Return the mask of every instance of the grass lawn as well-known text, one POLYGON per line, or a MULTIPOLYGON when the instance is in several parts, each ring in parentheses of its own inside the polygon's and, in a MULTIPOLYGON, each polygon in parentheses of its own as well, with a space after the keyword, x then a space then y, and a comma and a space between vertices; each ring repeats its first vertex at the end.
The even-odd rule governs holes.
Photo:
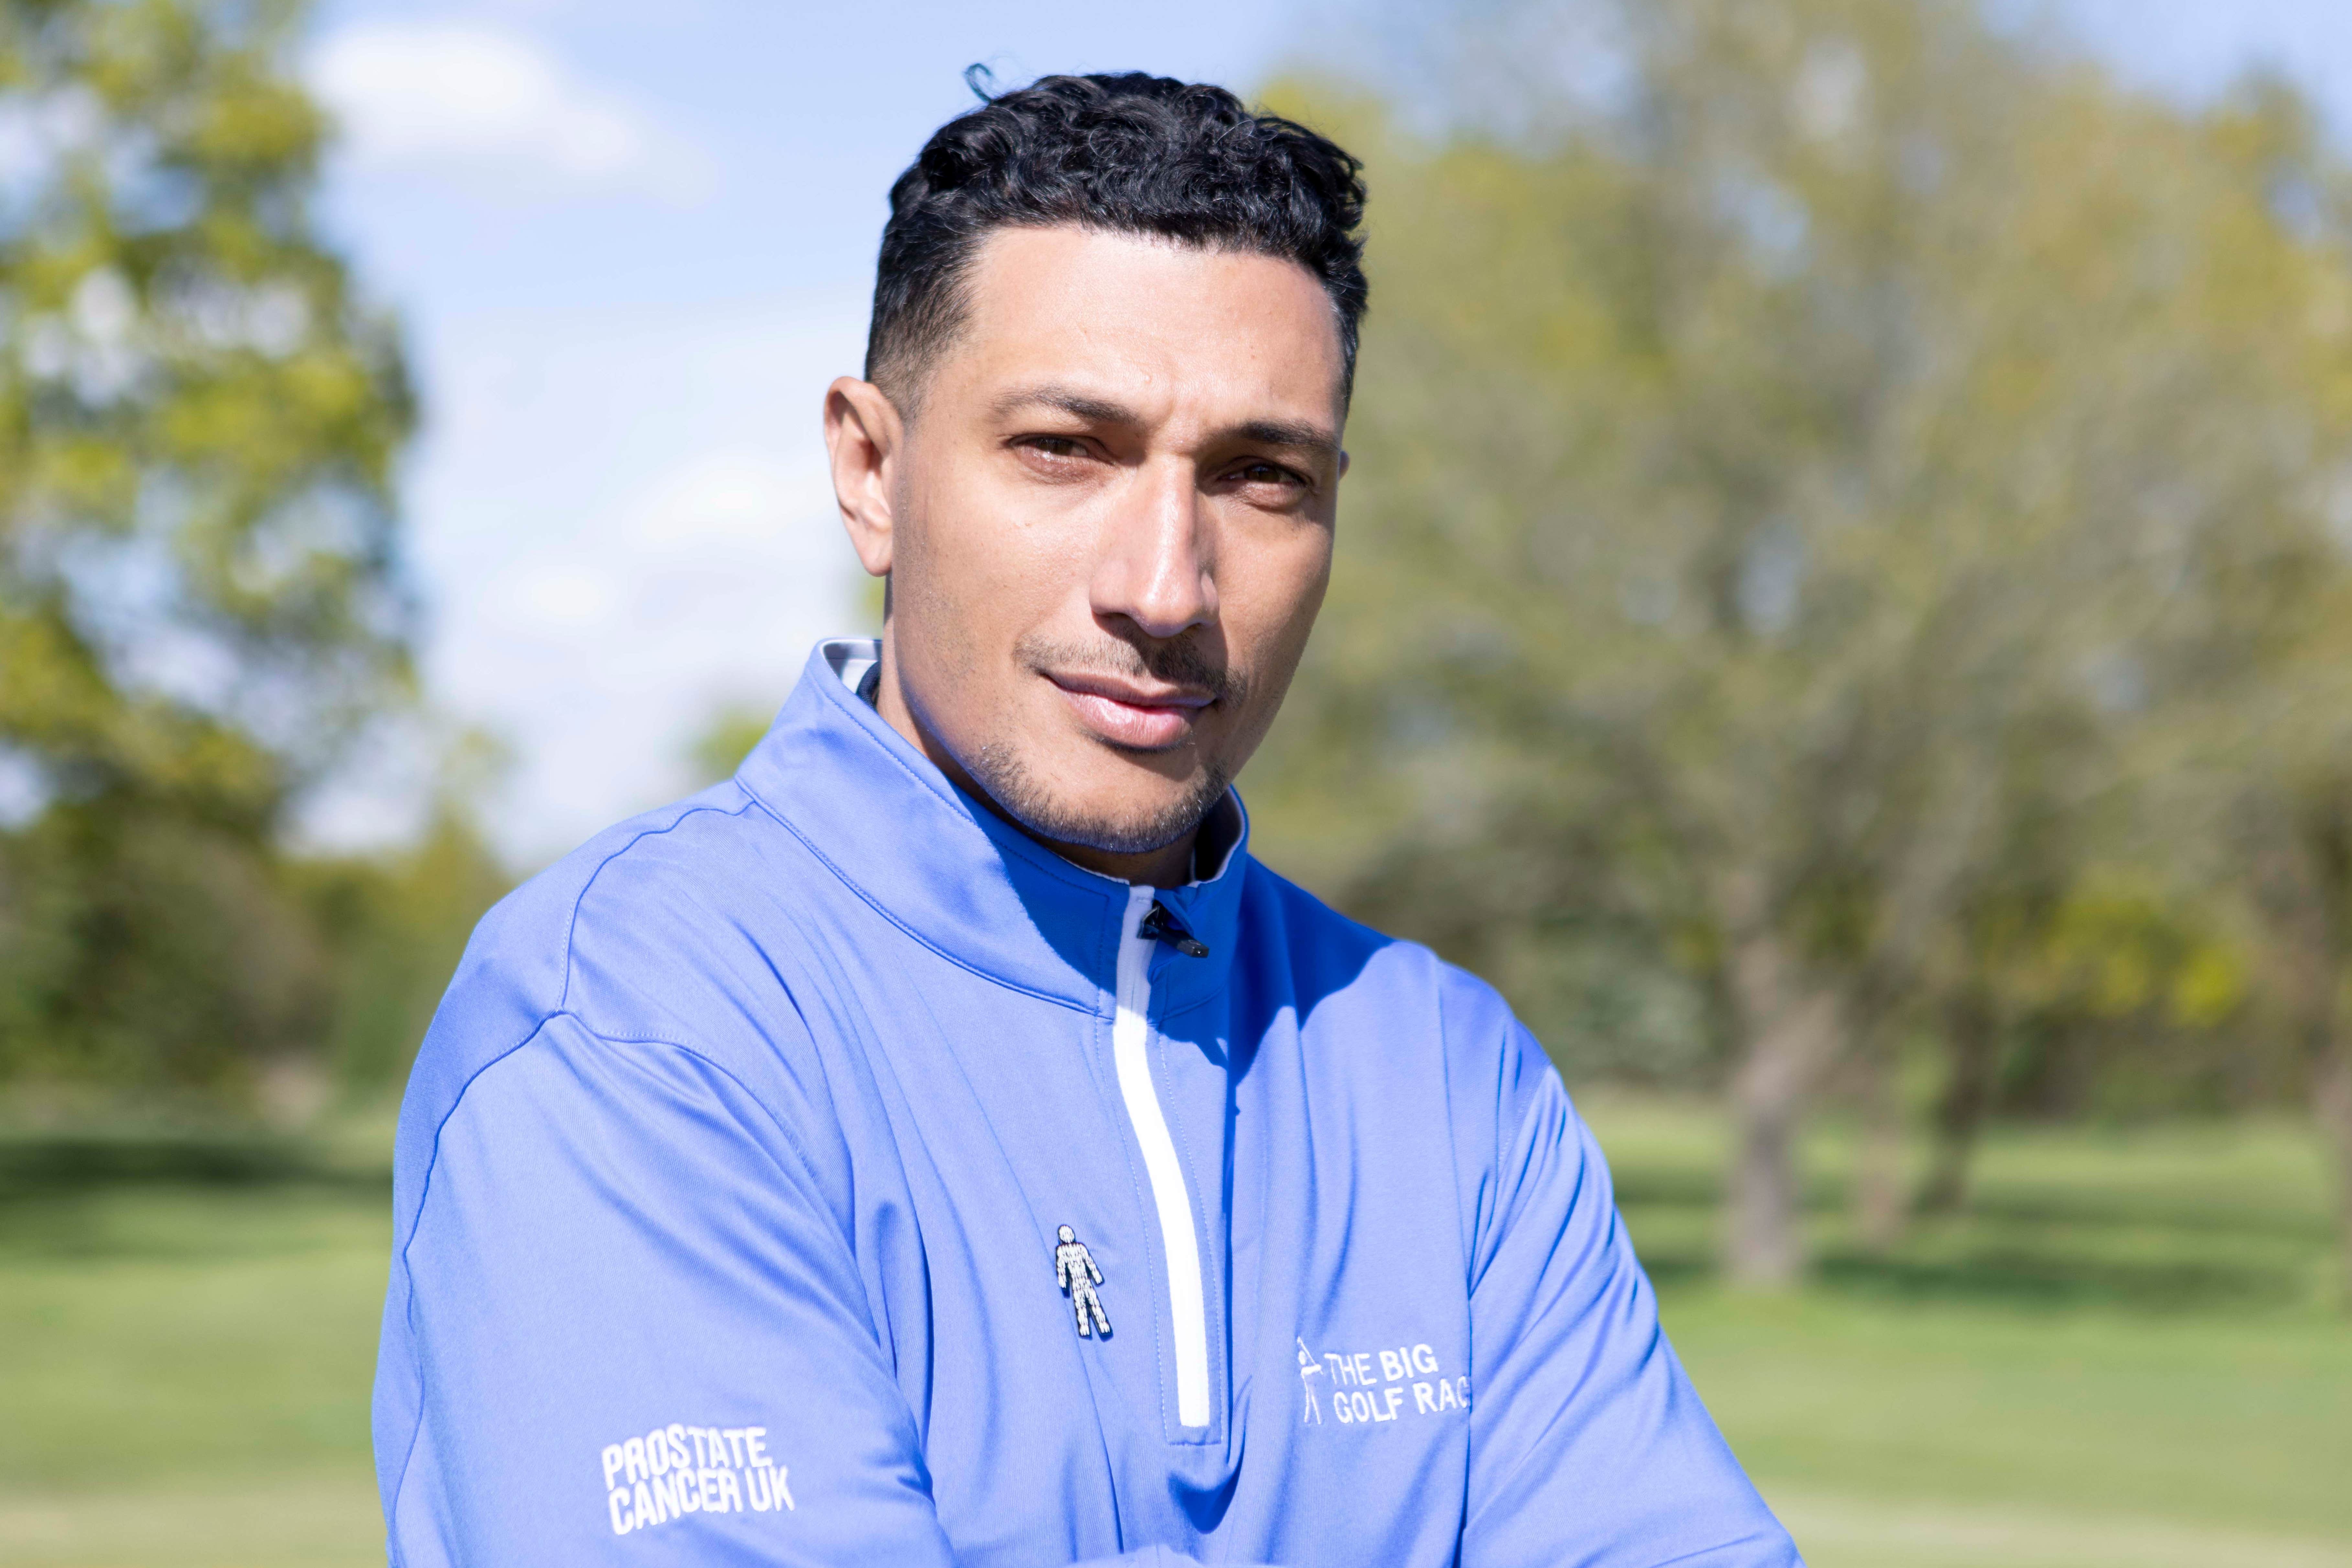
POLYGON ((1591 1096, 1583 1107, 1611 1155, 1628 1226, 1657 1283, 1667 1330, 1735 1448, 1818 1568, 1879 1563, 2352 1565, 2352 1320, 2340 1310, 2330 1195, 2315 1139, 2295 1123, 1999 1133, 1986 1150, 1967 1217, 1922 1226, 1885 1257, 1854 1247, 1843 1222, 1841 1189, 1851 1150, 1832 1129, 1807 1150, 1818 1275, 1811 1289, 1784 1300, 1728 1296, 1709 1278, 1720 1133, 1713 1119, 1692 1108, 1591 1096))
POLYGON ((369 1454, 368 1399, 389 1242, 389 1184, 378 1130, 363 1154, 295 1145, 150 1138, 0 1139, 0 1563, 99 1568, 382 1563, 383 1554, 369 1454))
MULTIPOLYGON (((1885 1258, 1852 1247, 1840 1218, 1845 1146, 1832 1129, 1809 1151, 1821 1270, 1808 1291, 1769 1302, 1727 1296, 1709 1278, 1719 1133, 1701 1109, 1592 1095, 1584 1107, 1610 1151, 1629 1226, 1659 1285, 1666 1322, 1705 1398, 1817 1568, 1961 1564, 2352 1568, 2352 1321, 2336 1306, 2326 1184, 2313 1141, 2291 1123, 2000 1135, 1989 1149, 1970 1215, 1921 1229, 1885 1258)), ((380 1563, 365 1413, 388 1232, 383 1127, 352 1129, 326 1146, 142 1138, 0 1137, 0 1562, 109 1568, 380 1563)))

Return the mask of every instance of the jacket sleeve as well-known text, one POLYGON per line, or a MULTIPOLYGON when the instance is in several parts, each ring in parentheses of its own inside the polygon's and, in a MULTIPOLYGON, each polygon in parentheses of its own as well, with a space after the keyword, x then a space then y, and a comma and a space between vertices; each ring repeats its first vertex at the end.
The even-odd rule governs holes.
POLYGON ((1491 1143, 1500 1155, 1479 1192, 1471 1233, 1472 1400, 1467 1498, 1461 1561, 1465 1568, 1576 1564, 1597 1568, 1784 1568, 1800 1563, 1796 1550, 1740 1469, 1687 1379, 1658 1324, 1655 1300, 1620 1222, 1605 1163, 1540 1047, 1496 1000, 1476 1009, 1506 1030, 1499 1080, 1485 1101, 1496 1117, 1491 1143))
POLYGON ((932 1506, 914 1421, 874 1330, 855 1258, 788 1134, 738 1081, 705 1058, 674 1044, 607 1040, 561 1013, 474 1077, 438 1128, 386 1311, 404 1311, 419 1389, 408 1450, 387 1468, 386 1508, 394 1564, 827 1563, 856 1559, 946 1566, 952 1559, 932 1506))

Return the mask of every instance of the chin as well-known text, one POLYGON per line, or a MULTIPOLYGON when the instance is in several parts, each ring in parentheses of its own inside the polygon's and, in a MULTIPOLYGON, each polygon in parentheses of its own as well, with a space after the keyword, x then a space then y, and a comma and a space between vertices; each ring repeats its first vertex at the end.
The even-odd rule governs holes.
POLYGON ((1172 781, 1135 763, 1125 764, 1129 779, 1105 782, 1096 788, 1074 788, 1065 782, 1076 769, 1058 768, 1048 763, 1032 763, 1013 748, 992 744, 967 764, 968 771, 1000 809, 1039 839, 1118 854, 1142 854, 1163 848, 1192 833, 1225 792, 1230 776, 1218 768, 1199 769, 1186 778, 1172 781))

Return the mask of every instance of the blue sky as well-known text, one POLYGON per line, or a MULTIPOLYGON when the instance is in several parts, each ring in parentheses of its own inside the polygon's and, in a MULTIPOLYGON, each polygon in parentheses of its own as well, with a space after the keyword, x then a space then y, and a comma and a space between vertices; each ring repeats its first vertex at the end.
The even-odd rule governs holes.
MULTIPOLYGON (((885 190, 932 127, 971 101, 958 73, 976 60, 1014 83, 1046 70, 1136 68, 1248 87, 1281 64, 1345 42, 1345 6, 1206 0, 1183 5, 914 3, 823 6, 736 0, 330 1, 318 14, 304 68, 344 122, 325 211, 372 291, 404 315, 427 413, 403 479, 414 572, 428 613, 424 676, 442 709, 501 737, 516 759, 491 820, 509 853, 531 862, 685 786, 681 752, 718 704, 780 702, 815 637, 861 627, 860 579, 832 512, 816 421, 824 384, 857 365, 885 190)), ((2352 105, 2352 6, 2342 0, 2067 0, 2048 6, 2128 78, 2190 99, 2210 94, 2253 63, 2275 65, 2335 110, 2352 105)), ((398 832, 413 782, 390 766, 377 787, 343 791, 320 812, 322 837, 362 841, 398 832)))

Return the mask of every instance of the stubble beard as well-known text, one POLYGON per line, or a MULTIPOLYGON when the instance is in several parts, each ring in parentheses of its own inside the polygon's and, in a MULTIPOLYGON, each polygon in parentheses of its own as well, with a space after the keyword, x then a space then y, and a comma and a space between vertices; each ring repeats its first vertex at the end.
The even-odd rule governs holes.
MULTIPOLYGON (((1016 743, 998 738, 984 744, 964 763, 967 773, 1004 814, 1042 841, 1121 855, 1149 854, 1169 847, 1195 831, 1230 787, 1233 772, 1221 762, 1210 762, 1180 796, 1147 812, 1123 816, 1087 812, 1062 795, 1029 764, 1016 743)), ((1147 653, 1119 639, 1085 647, 1025 637, 1014 649, 1019 663, 1032 672, 1090 670, 1150 676, 1210 689, 1219 702, 1243 707, 1249 683, 1228 670, 1212 668, 1188 642, 1160 645, 1147 653)))
POLYGON ((994 741, 982 748, 965 765, 968 773, 1001 810, 1032 835, 1050 844, 1067 845, 1111 854, 1132 855, 1160 851, 1193 832, 1227 791, 1231 774, 1215 763, 1203 770, 1181 796, 1154 810, 1127 817, 1087 813, 1062 797, 1038 777, 1011 743, 994 741))

